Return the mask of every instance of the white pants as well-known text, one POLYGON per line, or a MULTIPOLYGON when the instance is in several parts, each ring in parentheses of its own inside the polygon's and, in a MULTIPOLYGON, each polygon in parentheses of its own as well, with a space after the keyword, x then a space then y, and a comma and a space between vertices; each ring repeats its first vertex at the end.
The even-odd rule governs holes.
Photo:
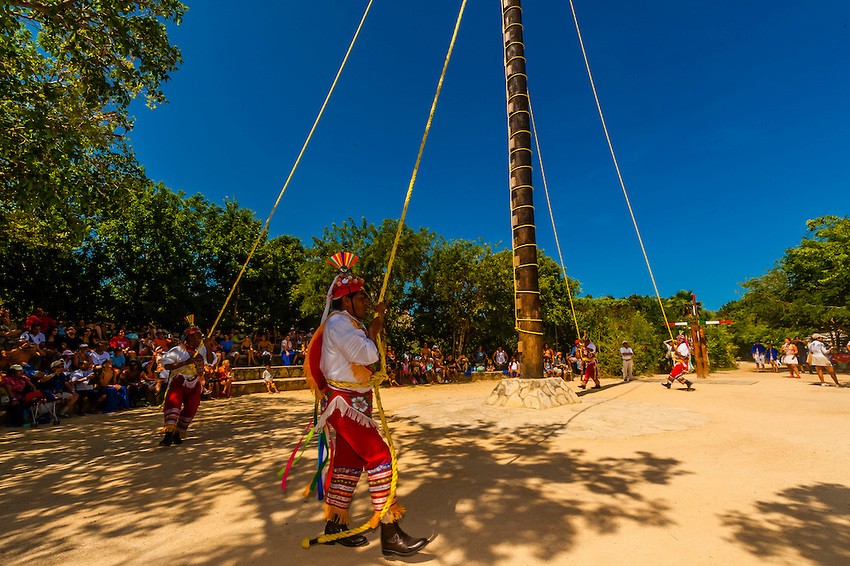
POLYGON ((622 372, 624 381, 629 381, 633 379, 633 362, 632 358, 627 360, 623 360, 622 372))

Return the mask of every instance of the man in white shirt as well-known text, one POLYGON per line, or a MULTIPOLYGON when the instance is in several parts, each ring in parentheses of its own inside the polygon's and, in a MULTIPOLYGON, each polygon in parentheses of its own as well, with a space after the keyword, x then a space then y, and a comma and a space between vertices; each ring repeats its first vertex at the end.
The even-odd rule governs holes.
POLYGON ((107 352, 104 351, 103 341, 99 341, 95 345, 95 349, 88 353, 90 361, 91 361, 94 368, 96 370, 100 369, 105 361, 110 359, 111 355, 107 352))
MULTIPOLYGON (((342 252, 329 261, 342 271, 334 280, 328 292, 323 321, 308 348, 308 359, 304 365, 308 383, 322 396, 320 405, 323 410, 314 430, 321 430, 329 424, 336 433, 336 449, 330 464, 331 478, 325 498, 326 536, 348 532, 349 515, 348 510, 356 485, 364 469, 367 474, 374 513, 368 524, 375 529, 381 523, 381 545, 383 555, 411 556, 423 548, 430 540, 408 536, 397 524, 405 511, 394 498, 382 520, 380 515, 390 496, 393 465, 389 448, 378 431, 378 425, 372 418, 372 385, 370 381, 380 359, 376 344, 377 337, 383 329, 385 308, 383 303, 375 304, 375 317, 368 326, 364 323, 371 301, 364 289, 365 281, 348 271, 358 257, 342 252), (333 312, 327 314, 332 304, 333 312)), ((367 538, 359 533, 327 541, 352 547, 368 544, 367 538)))
POLYGON ((200 404, 202 389, 200 382, 203 376, 205 364, 213 364, 215 360, 212 349, 202 345, 203 335, 199 327, 192 325, 185 331, 183 339, 179 345, 169 350, 160 360, 163 369, 169 371, 170 379, 163 406, 164 418, 164 426, 160 431, 164 436, 159 445, 170 446, 174 444, 181 444, 186 436, 188 428, 200 404))
POLYGON ((683 334, 676 337, 676 344, 672 351, 674 362, 674 366, 667 379, 662 385, 668 389, 670 389, 674 379, 686 385, 688 391, 693 390, 692 383, 683 376, 687 372, 690 355, 690 349, 683 334))
POLYGON ((634 352, 629 346, 627 341, 624 340, 619 351, 622 359, 622 365, 623 381, 629 381, 633 380, 633 358, 634 352))
POLYGON ((31 325, 30 329, 22 333, 19 338, 21 340, 25 340, 30 343, 41 349, 41 345, 46 339, 44 335, 41 331, 41 325, 36 323, 36 324, 31 325))

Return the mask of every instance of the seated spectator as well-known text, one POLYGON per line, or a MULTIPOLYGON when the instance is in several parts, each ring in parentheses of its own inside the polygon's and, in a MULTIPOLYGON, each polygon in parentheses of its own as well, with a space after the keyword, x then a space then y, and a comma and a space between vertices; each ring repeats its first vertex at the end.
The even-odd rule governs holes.
POLYGON ((118 382, 122 385, 127 388, 130 407, 139 407, 144 405, 146 401, 141 366, 138 360, 134 359, 128 362, 126 367, 120 372, 118 382))
POLYGON ((63 350, 60 355, 60 358, 63 363, 63 368, 66 373, 70 374, 70 372, 74 370, 73 363, 74 352, 69 349, 63 350))
POLYGON ((282 361, 283 365, 293 365, 294 360, 295 356, 295 352, 294 345, 291 339, 291 335, 287 333, 281 342, 281 353, 282 361))
POLYGON ((99 397, 96 387, 96 383, 90 361, 86 359, 81 359, 79 363, 79 369, 75 370, 71 375, 71 381, 75 391, 79 397, 77 408, 77 413, 81 416, 87 412, 94 412, 94 408, 99 397))
POLYGON ((221 348, 224 358, 238 358, 238 352, 234 348, 234 342, 232 339, 230 334, 225 334, 219 344, 221 348))
POLYGON ((519 363, 516 358, 516 356, 512 356, 509 366, 509 373, 510 377, 519 377, 519 370, 520 368, 519 363))
POLYGON ((211 399, 218 399, 221 395, 220 378, 216 364, 205 364, 204 369, 204 378, 207 388, 210 392, 209 397, 211 399))
POLYGON ((233 376, 229 359, 224 359, 218 369, 218 377, 220 386, 221 396, 230 399, 232 396, 232 386, 233 376))
POLYGON ((407 381, 412 383, 410 380, 410 367, 411 355, 409 351, 405 351, 401 358, 399 364, 397 364, 399 368, 398 373, 398 378, 401 383, 407 381))
POLYGON ((250 366, 254 366, 256 362, 255 357, 256 350, 255 352, 253 345, 250 335, 246 335, 241 342, 240 347, 240 354, 246 357, 247 365, 250 366))
POLYGON ((113 367, 117 370, 122 370, 127 363, 125 355, 123 351, 117 348, 111 355, 111 359, 113 367))
POLYGON ((473 371, 483 371, 486 366, 487 357, 485 352, 483 350, 483 346, 479 345, 477 349, 473 354, 472 361, 473 367, 474 365, 473 371))
POLYGON ((13 327, 10 315, 8 311, 3 308, 0 312, 0 349, 5 349, 16 344, 19 337, 22 333, 21 331, 13 327))
POLYGON ((262 365, 266 366, 271 364, 272 354, 274 347, 274 345, 267 339, 266 334, 261 334, 258 342, 257 343, 257 350, 260 352, 262 365))
POLYGON ((153 348, 155 353, 162 353, 167 352, 170 348, 170 341, 166 338, 165 333, 161 330, 157 330, 155 333, 155 337, 152 341, 153 348))
POLYGON ((163 403, 167 385, 167 378, 162 377, 161 373, 163 370, 159 366, 158 358, 144 362, 141 366, 142 374, 142 383, 143 391, 147 405, 159 405, 163 403))
POLYGON ((93 351, 89 351, 88 354, 89 358, 92 363, 94 371, 99 371, 102 367, 107 360, 111 360, 111 355, 104 350, 104 341, 98 341, 95 345, 93 351))
POLYGON ((77 332, 76 328, 71 326, 66 329, 66 333, 64 341, 68 350, 76 351, 79 347, 83 340, 77 337, 77 332))
POLYGON ((458 380, 458 365, 451 354, 448 354, 445 359, 444 374, 443 378, 444 382, 453 382, 458 380))
POLYGON ((267 388, 268 393, 272 394, 278 392, 277 388, 273 380, 272 374, 270 370, 270 365, 267 364, 262 374, 262 378, 267 388))
POLYGON ((125 352, 130 348, 130 340, 126 336, 124 329, 119 329, 118 334, 110 339, 109 346, 113 351, 118 350, 125 352))
POLYGON ((46 339, 44 335, 41 331, 41 323, 34 323, 29 328, 29 329, 20 335, 20 340, 25 340, 41 350, 42 346, 46 339))
POLYGON ((111 359, 105 359, 102 364, 98 380, 98 391, 99 397, 95 406, 95 410, 101 407, 104 414, 112 413, 118 410, 130 408, 127 388, 119 383, 119 373, 112 366, 111 359))
POLYGON ((463 354, 461 354, 458 359, 457 363, 458 367, 458 371, 465 374, 470 371, 470 365, 467 357, 463 354))
POLYGON ((23 372, 23 367, 19 364, 13 364, 7 369, 5 373, 0 373, 0 383, 7 392, 10 399, 8 412, 9 416, 7 426, 21 426, 24 422, 24 397, 28 393, 36 389, 30 380, 23 372))
POLYGON ((46 394, 48 397, 61 404, 61 409, 57 411, 57 415, 62 418, 70 418, 74 407, 80 396, 74 390, 70 381, 70 377, 65 368, 62 360, 56 360, 51 365, 50 371, 44 373, 36 383, 36 388, 46 394))
POLYGON ((72 357, 72 369, 80 369, 82 361, 91 361, 89 354, 92 351, 88 343, 81 343, 78 350, 72 357))

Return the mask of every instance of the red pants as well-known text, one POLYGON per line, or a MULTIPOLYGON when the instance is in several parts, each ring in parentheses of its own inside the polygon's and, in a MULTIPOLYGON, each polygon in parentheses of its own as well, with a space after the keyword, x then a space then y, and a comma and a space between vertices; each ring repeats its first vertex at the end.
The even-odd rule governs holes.
MULTIPOLYGON (((359 423, 338 411, 334 411, 326 420, 336 432, 336 445, 332 463, 330 483, 326 497, 326 517, 330 520, 335 520, 348 525, 348 509, 356 486, 363 469, 367 472, 369 480, 369 489, 375 516, 382 510, 389 496, 392 472, 392 462, 388 446, 375 427, 359 423)), ((401 517, 402 511, 394 500, 393 504, 384 521, 394 521, 401 517)))
POLYGON ((586 361, 584 369, 584 375, 581 382, 585 386, 589 379, 592 379, 597 386, 601 384, 596 376, 596 360, 592 361, 586 361))
POLYGON ((684 384, 685 378, 683 377, 687 370, 687 363, 683 362, 677 362, 674 366, 670 374, 669 373, 668 381, 671 382, 677 379, 684 384))
POLYGON ((185 438, 189 425, 196 413, 200 403, 202 388, 201 383, 195 382, 193 387, 187 387, 184 383, 184 378, 181 374, 172 378, 168 386, 164 402, 164 418, 165 424, 163 432, 178 432, 181 438, 185 438))

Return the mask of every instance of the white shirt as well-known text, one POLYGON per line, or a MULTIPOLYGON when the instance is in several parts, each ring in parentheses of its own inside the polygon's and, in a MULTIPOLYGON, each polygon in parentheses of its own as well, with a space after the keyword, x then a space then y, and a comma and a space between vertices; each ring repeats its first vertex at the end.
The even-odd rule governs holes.
POLYGON ((93 350, 89 352, 89 357, 91 361, 94 366, 102 366, 103 362, 107 360, 111 359, 111 355, 106 352, 99 354, 93 350))
POLYGON ((620 350, 621 356, 624 362, 625 361, 631 360, 634 352, 633 351, 630 347, 621 347, 620 350))
MULTIPOLYGON (((190 354, 182 343, 170 350, 161 357, 160 363, 163 367, 168 364, 176 364, 190 359, 190 354)), ((171 375, 180 375, 184 376, 184 386, 191 389, 198 382, 196 370, 194 362, 170 371, 171 375)), ((197 351, 197 355, 201 357, 206 361, 206 353, 205 346, 201 345, 197 351)))
POLYGON ((686 342, 682 342, 679 346, 676 347, 676 351, 677 357, 680 361, 687 361, 690 355, 690 351, 689 347, 686 342))
POLYGON ((809 351, 814 355, 821 355, 827 358, 829 349, 826 348, 824 343, 819 340, 814 340, 816 341, 811 342, 809 346, 809 351))
POLYGON ((93 390, 94 386, 87 381, 92 374, 93 370, 80 370, 78 369, 71 374, 71 381, 73 384, 76 391, 84 391, 93 390))
MULTIPOLYGON (((375 343, 370 340, 358 321, 345 311, 333 311, 324 323, 322 351, 320 362, 320 368, 327 381, 346 382, 354 384, 361 384, 368 379, 368 370, 357 367, 375 363, 380 359, 375 343)), ((371 387, 356 387, 346 388, 362 393, 369 392, 371 387)))
POLYGON ((505 364, 507 360, 506 356, 506 352, 503 350, 501 351, 497 351, 494 356, 495 362, 498 364, 505 364))
POLYGON ((45 336, 40 332, 34 335, 27 331, 20 335, 20 339, 25 340, 29 342, 34 344, 39 345, 45 341, 45 336))

